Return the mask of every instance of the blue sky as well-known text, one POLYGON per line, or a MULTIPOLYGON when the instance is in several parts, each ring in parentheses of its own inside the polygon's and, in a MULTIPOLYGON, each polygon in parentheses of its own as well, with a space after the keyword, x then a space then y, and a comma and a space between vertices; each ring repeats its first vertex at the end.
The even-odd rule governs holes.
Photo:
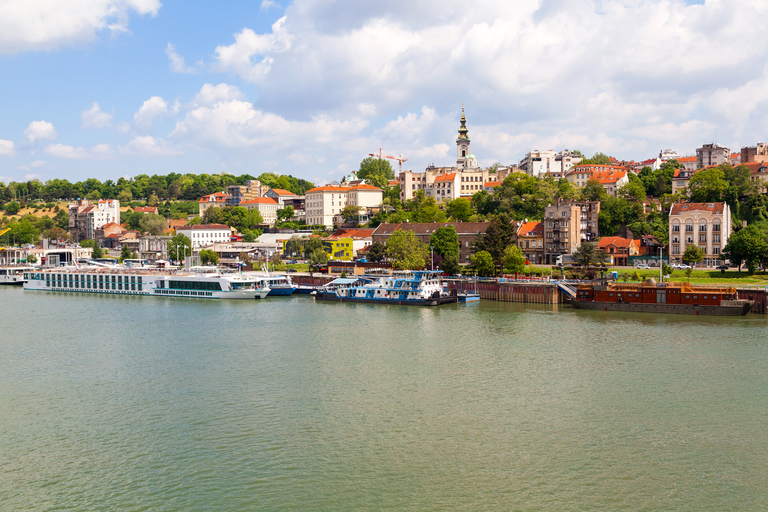
POLYGON ((515 164, 532 149, 579 149, 590 155, 599 150, 623 159, 647 159, 667 148, 689 155, 702 143, 716 141, 735 150, 768 137, 768 45, 760 44, 768 30, 768 3, 763 0, 622 0, 535 0, 515 2, 441 0, 372 2, 353 0, 239 1, 219 2, 140 0, 1 0, 0 5, 0 54, 2 115, 0 119, 0 181, 64 178, 74 181, 95 177, 103 180, 145 173, 286 173, 321 183, 340 178, 377 150, 409 158, 403 167, 421 171, 427 164, 455 164, 455 141, 461 109, 465 105, 473 151, 482 165, 515 164))

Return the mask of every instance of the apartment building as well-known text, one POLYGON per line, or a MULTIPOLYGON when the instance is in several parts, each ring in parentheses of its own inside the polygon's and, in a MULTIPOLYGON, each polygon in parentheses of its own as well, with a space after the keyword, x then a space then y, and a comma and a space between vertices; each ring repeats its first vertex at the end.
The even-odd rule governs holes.
POLYGON ((546 264, 556 264, 558 255, 565 254, 571 254, 579 247, 581 242, 580 230, 581 208, 572 202, 558 200, 556 204, 545 207, 544 230, 544 258, 546 264))
POLYGON ((267 191, 268 187, 262 185, 259 180, 248 180, 242 185, 229 185, 226 189, 227 198, 226 199, 226 206, 237 206, 246 201, 252 200, 264 196, 267 191))
POLYGON ((68 204, 69 224, 69 231, 75 241, 79 242, 85 239, 95 239, 97 230, 110 223, 120 224, 120 204, 118 200, 103 200, 93 203, 85 199, 81 199, 75 203, 68 204))
POLYGON ((528 153, 519 163, 519 169, 534 177, 541 177, 544 175, 552 173, 562 175, 573 167, 581 162, 583 158, 566 149, 557 153, 551 149, 545 151, 535 150, 528 153))
POLYGON ((243 201, 238 205, 249 210, 257 210, 262 215, 263 223, 273 227, 277 220, 277 211, 280 207, 278 200, 271 197, 259 197, 252 199, 243 201))
POLYGON ((306 192, 305 199, 306 223, 310 225, 323 225, 331 228, 335 223, 335 219, 347 205, 353 205, 365 209, 380 206, 383 199, 383 190, 370 185, 360 184, 352 187, 346 186, 327 186, 314 188, 306 192))
POLYGON ((701 147, 696 149, 697 167, 699 169, 707 167, 730 163, 731 151, 727 148, 712 142, 712 144, 705 144, 701 147))
POLYGON ((206 246, 216 243, 222 243, 231 241, 231 227, 221 224, 203 224, 199 225, 184 226, 176 228, 176 234, 183 234, 189 238, 192 244, 192 249, 196 251, 206 246))
POLYGON ((544 222, 529 221, 522 223, 517 233, 517 241, 519 248, 530 264, 543 264, 545 251, 544 246, 544 222))
POLYGON ((703 251, 705 255, 701 265, 705 267, 714 267, 721 264, 720 254, 722 249, 726 244, 731 234, 731 212, 727 203, 721 202, 717 203, 676 203, 672 205, 669 217, 669 254, 670 262, 681 263, 685 248, 689 245, 696 245, 703 251))
POLYGON ((208 208, 215 207, 223 207, 228 205, 228 201, 230 201, 230 196, 220 192, 215 193, 203 196, 198 200, 199 210, 199 215, 202 217, 205 212, 208 208))
POLYGON ((628 174, 630 170, 624 166, 603 165, 593 164, 579 165, 572 168, 566 175, 566 179, 573 184, 580 187, 584 187, 590 179, 598 180, 608 194, 614 197, 617 195, 618 189, 629 182, 628 174))

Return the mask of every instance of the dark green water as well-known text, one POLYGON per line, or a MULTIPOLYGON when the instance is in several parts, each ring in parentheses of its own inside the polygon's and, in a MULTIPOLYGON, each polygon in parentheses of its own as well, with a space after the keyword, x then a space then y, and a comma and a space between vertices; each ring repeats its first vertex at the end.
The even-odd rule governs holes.
POLYGON ((0 292, 0 510, 154 511, 325 510, 646 510, 735 511, 768 509, 768 317, 708 318, 611 314, 489 302, 438 309, 321 303, 303 297, 247 302, 53 294, 3 287, 0 292))

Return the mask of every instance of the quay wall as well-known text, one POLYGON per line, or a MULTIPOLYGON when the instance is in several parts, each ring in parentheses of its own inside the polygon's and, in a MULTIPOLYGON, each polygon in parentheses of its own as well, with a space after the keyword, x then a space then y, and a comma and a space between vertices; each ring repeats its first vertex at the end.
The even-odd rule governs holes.
POLYGON ((565 302, 561 292, 554 283, 544 282, 507 282, 483 281, 472 283, 448 281, 448 289, 453 290, 478 293, 482 299, 509 302, 548 304, 555 304, 565 302))
POLYGON ((737 291, 739 299, 755 300, 751 313, 765 314, 768 313, 768 296, 765 288, 760 289, 756 288, 738 288, 737 291))

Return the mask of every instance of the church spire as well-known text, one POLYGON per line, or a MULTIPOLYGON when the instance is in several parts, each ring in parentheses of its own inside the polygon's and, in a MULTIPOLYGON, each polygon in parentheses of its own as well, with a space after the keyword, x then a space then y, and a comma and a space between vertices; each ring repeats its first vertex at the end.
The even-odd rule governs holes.
POLYGON ((460 121, 461 125, 460 124, 459 134, 457 142, 464 140, 468 141, 470 140, 468 136, 468 130, 466 126, 466 120, 464 112, 464 107, 462 104, 462 113, 460 121))

